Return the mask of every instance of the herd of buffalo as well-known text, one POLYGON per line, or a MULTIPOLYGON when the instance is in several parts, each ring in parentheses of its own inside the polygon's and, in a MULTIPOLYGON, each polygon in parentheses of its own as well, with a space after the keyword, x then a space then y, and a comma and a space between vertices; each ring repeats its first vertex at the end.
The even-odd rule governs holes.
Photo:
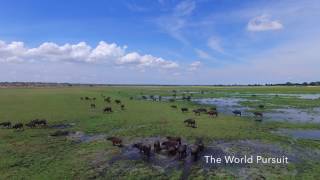
MULTIPOLYGON (((186 158, 189 152, 195 161, 199 155, 203 151, 205 147, 203 142, 199 139, 193 144, 189 145, 181 143, 181 137, 172 137, 168 136, 165 141, 161 142, 158 139, 151 144, 140 142, 133 144, 132 147, 138 149, 140 153, 144 155, 149 158, 153 153, 165 153, 170 156, 174 156, 177 154, 180 160, 186 158)), ((5 128, 10 128, 18 130, 24 130, 24 126, 31 128, 43 127, 47 127, 47 119, 35 119, 25 124, 21 123, 12 124, 10 121, 0 123, 0 127, 1 126, 5 128)), ((120 99, 116 99, 112 101, 111 97, 107 97, 101 94, 103 101, 108 104, 102 109, 103 113, 112 113, 113 111, 112 106, 111 108, 110 103, 114 102, 121 110, 125 110, 125 106, 120 99)), ((206 114, 212 117, 218 117, 218 110, 214 107, 210 107, 209 109, 205 108, 199 108, 191 110, 195 116, 199 116, 202 114, 206 114)), ((95 97, 87 97, 80 97, 80 100, 84 101, 88 101, 90 104, 90 109, 96 109, 97 107, 95 101, 98 99, 95 97)), ((110 140, 114 146, 122 147, 123 145, 122 139, 118 137, 110 137, 106 140, 110 140)), ((188 118, 182 122, 188 127, 197 128, 196 120, 193 118, 188 118)), ((57 131, 54 133, 50 136, 63 136, 68 135, 68 131, 57 131)), ((181 107, 180 109, 182 113, 189 113, 189 108, 185 107, 181 107)), ((241 116, 242 112, 239 110, 235 110, 231 112, 236 116, 241 116)), ((263 116, 262 112, 253 112, 254 116, 262 118, 263 116)), ((170 107, 174 109, 178 109, 178 105, 171 105, 170 107)), ((264 105, 257 106, 262 109, 264 105)), ((190 100, 191 97, 187 96, 187 100, 190 100)), ((161 96, 159 96, 158 100, 161 101, 161 96)), ((142 99, 147 99, 144 95, 142 99)), ((156 99, 153 95, 152 99, 156 99)), ((130 100, 134 99, 130 96, 130 100)), ((173 100, 168 102, 174 102, 173 100)))
MULTIPOLYGON (((205 147, 203 142, 201 139, 197 139, 195 143, 190 145, 184 144, 182 144, 181 137, 174 137, 168 136, 165 141, 163 141, 157 140, 153 142, 153 145, 149 143, 139 142, 133 144, 132 147, 138 149, 140 153, 144 155, 148 158, 153 154, 151 153, 165 153, 169 156, 173 156, 177 155, 180 160, 184 159, 188 156, 188 152, 190 152, 191 156, 192 156, 193 160, 197 160, 201 152, 203 152, 205 147), (191 151, 188 151, 188 147, 189 149, 191 151)), ((122 141, 121 138, 117 137, 110 137, 106 139, 112 142, 113 146, 123 147, 122 141)))

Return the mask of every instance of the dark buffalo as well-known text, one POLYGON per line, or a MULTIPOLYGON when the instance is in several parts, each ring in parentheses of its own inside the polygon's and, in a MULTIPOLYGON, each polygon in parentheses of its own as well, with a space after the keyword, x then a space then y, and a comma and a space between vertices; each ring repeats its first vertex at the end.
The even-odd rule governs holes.
POLYGON ((30 128, 35 128, 36 127, 43 126, 41 127, 47 126, 47 121, 44 119, 35 119, 26 124, 26 126, 30 128))
POLYGON ((96 108, 96 105, 92 103, 90 106, 93 110, 94 109, 96 108))
POLYGON ((218 117, 218 112, 216 111, 210 111, 206 114, 210 114, 208 115, 210 116, 214 117, 212 116, 218 117))
POLYGON ((177 148, 178 155, 179 153, 179 158, 180 160, 185 158, 187 155, 187 145, 179 145, 178 150, 177 148))
POLYGON ((205 108, 199 108, 198 111, 203 112, 207 112, 207 109, 205 108))
POLYGON ((105 112, 111 112, 109 113, 113 112, 111 107, 106 107, 103 109, 103 112, 107 113, 105 112))
POLYGON ((2 122, 1 124, 0 122, 0 126, 7 128, 10 128, 11 126, 11 122, 2 122))
POLYGON ((181 108, 181 111, 184 112, 188 112, 189 111, 188 108, 181 108))
POLYGON ((134 146, 132 147, 139 149, 140 153, 142 153, 148 157, 150 157, 151 153, 151 146, 150 144, 136 143, 132 145, 134 146))
POLYGON ((261 109, 265 108, 265 106, 261 104, 257 107, 259 107, 261 109))
POLYGON ((2 126, 6 128, 10 128, 12 124, 10 123, 12 122, 2 122, 1 124, 0 122, 0 126, 2 126))
POLYGON ((60 136, 65 136, 69 135, 69 133, 71 132, 67 131, 57 130, 59 131, 55 131, 55 132, 49 135, 57 137, 60 136))
POLYGON ((183 120, 185 121, 183 122, 187 124, 187 126, 192 127, 196 128, 194 127, 196 127, 196 123, 195 120, 190 118, 190 119, 183 120))
POLYGON ((18 123, 14 125, 13 124, 12 128, 18 130, 23 130, 23 124, 22 123, 18 123))
POLYGON ((160 141, 155 141, 154 144, 154 152, 158 153, 162 150, 161 149, 160 141))
POLYGON ((111 137, 107 138, 107 140, 111 141, 113 145, 113 146, 117 146, 121 147, 122 145, 122 140, 120 138, 116 137, 111 137))
POLYGON ((116 99, 115 102, 117 104, 121 104, 121 100, 116 99))
POLYGON ((121 110, 125 110, 125 105, 123 103, 121 106, 121 110))
POLYGON ((172 105, 169 107, 176 109, 177 107, 177 105, 172 105))
POLYGON ((242 114, 243 113, 239 110, 235 110, 231 112, 236 116, 238 115, 241 116, 242 114))
POLYGON ((173 141, 167 140, 169 141, 162 142, 161 145, 163 148, 163 149, 167 149, 168 151, 169 147, 177 147, 178 143, 177 141, 173 141))
POLYGON ((200 116, 201 111, 197 110, 199 109, 194 109, 196 110, 193 110, 194 114, 200 116))
POLYGON ((180 145, 181 143, 181 137, 177 137, 167 136, 166 138, 170 141, 175 141, 179 143, 180 145))
POLYGON ((109 97, 108 97, 104 99, 104 101, 110 103, 111 102, 111 98, 109 97))
POLYGON ((261 112, 255 112, 253 113, 255 117, 261 117, 262 118, 263 117, 263 113, 261 112))

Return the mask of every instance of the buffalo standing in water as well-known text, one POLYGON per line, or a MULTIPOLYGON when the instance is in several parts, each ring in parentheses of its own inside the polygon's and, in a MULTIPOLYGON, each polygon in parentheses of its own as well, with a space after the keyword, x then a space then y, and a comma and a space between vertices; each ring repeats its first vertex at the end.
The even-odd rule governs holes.
POLYGON ((181 144, 181 139, 182 138, 178 137, 167 136, 166 138, 170 141, 175 141, 179 143, 180 146, 181 144))
POLYGON ((261 112, 255 112, 253 113, 255 117, 261 117, 262 118, 263 117, 263 113, 261 112))
POLYGON ((236 116, 238 115, 241 116, 242 114, 240 110, 235 110, 231 112, 236 116))
POLYGON ((151 155, 151 145, 149 144, 137 143, 132 146, 138 149, 139 149, 140 153, 143 153, 145 156, 150 157, 151 155))
POLYGON ((155 153, 159 153, 161 150, 161 148, 160 141, 156 141, 154 144, 154 151, 155 153))
POLYGON ((203 140, 197 140, 197 142, 195 144, 191 145, 190 150, 191 148, 191 156, 192 156, 194 161, 195 161, 197 160, 199 155, 204 149, 204 145, 202 141, 203 140))
POLYGON ((179 146, 177 150, 178 154, 179 154, 179 158, 180 160, 185 158, 187 155, 187 145, 183 144, 185 145, 179 145, 179 146))

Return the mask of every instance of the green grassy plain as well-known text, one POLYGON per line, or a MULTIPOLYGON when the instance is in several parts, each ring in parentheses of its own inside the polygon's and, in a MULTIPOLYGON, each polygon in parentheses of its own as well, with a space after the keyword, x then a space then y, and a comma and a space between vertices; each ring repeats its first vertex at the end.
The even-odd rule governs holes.
MULTIPOLYGON (((123 137, 127 142, 136 138, 156 136, 180 136, 192 142, 199 137, 204 139, 207 143, 217 140, 243 140, 247 139, 260 140, 264 142, 279 143, 285 146, 289 146, 293 140, 269 132, 278 128, 304 128, 320 129, 318 124, 267 122, 258 123, 251 118, 222 115, 214 119, 204 115, 197 117, 191 113, 182 113, 178 110, 171 108, 170 105, 176 104, 180 107, 199 107, 199 105, 184 101, 174 103, 145 101, 135 98, 142 95, 157 95, 168 96, 172 95, 172 90, 187 91, 196 91, 215 92, 204 94, 194 94, 192 98, 209 97, 222 97, 229 93, 237 92, 244 93, 320 93, 320 87, 186 87, 166 87, 154 86, 150 87, 76 87, 54 88, 0 88, 0 122, 6 121, 26 123, 35 118, 46 118, 50 124, 69 123, 75 123, 71 130, 84 132, 90 134, 105 134, 109 136, 116 136, 123 137), (112 99, 120 99, 126 105, 126 110, 122 111, 116 103, 111 104, 115 112, 111 114, 103 114, 101 109, 107 105, 102 99, 101 94, 112 97, 112 99), (198 128, 188 128, 184 126, 183 120, 190 117, 196 117, 198 128), (96 97, 96 110, 90 109, 90 102, 81 100, 83 96, 96 97), (132 101, 129 97, 135 97, 132 101)), ((96 141, 88 143, 74 143, 62 137, 55 138, 48 135, 56 129, 31 129, 25 128, 25 131, 17 132, 11 129, 0 129, 0 179, 86 179, 97 176, 97 172, 92 166, 93 161, 102 153, 105 159, 111 158, 113 153, 117 152, 118 148, 114 147, 107 141, 96 141)), ((152 177, 159 179, 175 178, 179 179, 181 173, 178 169, 169 176, 147 166, 143 163, 138 163, 131 169, 124 172, 118 172, 124 164, 114 165, 104 177, 117 177, 123 179, 148 179, 152 177)), ((261 98, 263 103, 307 108, 320 106, 320 100, 306 100, 294 98, 268 99, 261 98)), ((311 178, 320 174, 320 165, 316 163, 292 165, 292 171, 298 171, 295 178, 311 178)), ((298 140, 295 145, 307 148, 320 149, 320 141, 298 140)), ((281 177, 278 171, 269 177, 281 177)), ((200 179, 207 177, 200 174, 196 177, 200 179)), ((257 104, 246 103, 255 107, 257 104)), ((291 177, 283 176, 284 180, 291 177)), ((129 164, 134 162, 124 162, 129 164)), ((215 178, 219 178, 218 174, 215 178)))

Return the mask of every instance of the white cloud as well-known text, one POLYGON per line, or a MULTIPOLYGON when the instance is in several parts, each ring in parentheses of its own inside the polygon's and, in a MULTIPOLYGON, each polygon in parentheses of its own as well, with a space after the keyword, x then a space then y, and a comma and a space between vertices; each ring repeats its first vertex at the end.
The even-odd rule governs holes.
POLYGON ((210 37, 208 40, 207 44, 209 48, 210 47, 212 50, 222 53, 224 52, 224 50, 221 46, 220 40, 218 38, 214 37, 210 37))
POLYGON ((283 28, 283 25, 279 22, 281 21, 276 20, 272 20, 271 21, 270 16, 266 15, 263 15, 256 17, 252 19, 248 22, 247 29, 250 31, 263 31, 274 30, 278 30, 283 28))
POLYGON ((141 68, 145 68, 150 67, 166 69, 176 68, 179 67, 178 63, 172 61, 166 60, 160 57, 156 57, 151 55, 142 55, 136 52, 126 53, 126 46, 121 47, 114 43, 109 44, 103 41, 99 42, 99 44, 94 48, 91 47, 84 42, 81 42, 77 44, 67 44, 60 46, 58 44, 51 42, 46 42, 35 48, 26 48, 23 42, 17 42, 5 43, 4 41, 0 41, 0 62, 31 62, 44 61, 57 62, 61 61, 72 62, 99 63, 107 63, 113 65, 119 65, 123 66, 126 65, 130 65, 141 68))
POLYGON ((199 61, 195 61, 193 62, 189 65, 189 69, 190 71, 194 71, 198 69, 201 65, 201 62, 199 61))
POLYGON ((191 14, 195 8, 196 6, 195 2, 191 0, 185 0, 187 1, 183 1, 178 4, 177 5, 174 10, 174 15, 179 16, 186 16, 191 14))
POLYGON ((160 28, 164 31, 171 36, 184 44, 189 44, 188 40, 184 37, 183 30, 187 25, 188 24, 187 19, 192 13, 196 7, 196 5, 195 1, 189 0, 185 1, 183 1, 176 5, 172 11, 168 14, 167 15, 161 16, 155 20, 155 21, 160 28))
POLYGON ((200 49, 195 49, 195 51, 198 57, 202 59, 211 59, 212 57, 206 52, 200 49))

